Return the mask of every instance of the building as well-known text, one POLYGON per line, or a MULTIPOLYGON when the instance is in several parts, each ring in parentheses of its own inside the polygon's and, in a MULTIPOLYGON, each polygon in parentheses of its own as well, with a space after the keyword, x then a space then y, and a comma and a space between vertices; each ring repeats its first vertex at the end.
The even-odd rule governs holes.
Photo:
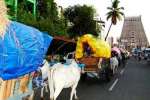
POLYGON ((141 16, 137 16, 135 17, 125 17, 123 26, 121 35, 120 40, 120 45, 125 47, 126 49, 131 50, 132 48, 139 47, 147 47, 149 45, 148 40, 145 33, 141 19, 141 16))

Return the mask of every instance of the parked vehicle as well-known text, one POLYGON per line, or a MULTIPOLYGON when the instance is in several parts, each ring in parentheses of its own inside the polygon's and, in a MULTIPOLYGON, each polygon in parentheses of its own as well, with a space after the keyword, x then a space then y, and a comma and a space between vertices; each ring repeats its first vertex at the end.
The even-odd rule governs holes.
POLYGON ((150 48, 146 48, 143 52, 144 52, 144 58, 150 65, 150 48))
POLYGON ((144 59, 149 61, 150 57, 150 48, 146 48, 143 52, 144 52, 144 59))
POLYGON ((137 49, 135 48, 133 48, 131 52, 132 53, 132 57, 133 56, 136 58, 138 54, 137 49))

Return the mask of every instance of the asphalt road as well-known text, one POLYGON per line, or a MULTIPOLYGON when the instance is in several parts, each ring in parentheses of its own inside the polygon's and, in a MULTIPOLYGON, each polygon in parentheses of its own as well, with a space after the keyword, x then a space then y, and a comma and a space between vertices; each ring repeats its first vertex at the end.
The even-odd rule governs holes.
MULTIPOLYGON (((111 81, 107 83, 108 82, 98 81, 97 79, 89 78, 85 80, 87 81, 81 82, 80 80, 80 82, 77 89, 77 94, 79 98, 79 100, 150 100, 150 65, 149 65, 144 61, 137 61, 134 59, 130 59, 127 63, 126 67, 125 68, 121 68, 120 66, 118 73, 113 77, 111 81)), ((72 89, 64 89, 59 96, 57 100, 69 100, 70 94, 70 90, 72 89)), ((49 94, 44 93, 44 98, 45 96, 44 100, 49 100, 49 94)), ((34 99, 36 100, 40 100, 40 96, 37 92, 34 99)))

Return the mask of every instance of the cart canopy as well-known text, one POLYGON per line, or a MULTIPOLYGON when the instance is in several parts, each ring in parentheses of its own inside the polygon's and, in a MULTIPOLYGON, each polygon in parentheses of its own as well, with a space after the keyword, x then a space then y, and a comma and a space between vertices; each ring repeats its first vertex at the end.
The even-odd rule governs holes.
POLYGON ((95 57, 99 57, 110 58, 111 54, 111 49, 110 45, 106 42, 97 38, 90 34, 85 34, 87 35, 84 35, 78 39, 77 44, 75 56, 77 59, 82 58, 84 56, 84 52, 85 50, 83 49, 86 49, 84 45, 85 43, 88 44, 88 45, 93 53, 94 58, 95 57))
POLYGON ((46 34, 44 34, 38 30, 32 27, 30 27, 20 23, 12 21, 8 26, 5 34, 4 37, 0 37, 0 77, 5 80, 14 79, 12 78, 17 78, 24 75, 36 70, 36 69, 42 65, 43 61, 43 59, 51 42, 52 38, 52 37, 46 34))

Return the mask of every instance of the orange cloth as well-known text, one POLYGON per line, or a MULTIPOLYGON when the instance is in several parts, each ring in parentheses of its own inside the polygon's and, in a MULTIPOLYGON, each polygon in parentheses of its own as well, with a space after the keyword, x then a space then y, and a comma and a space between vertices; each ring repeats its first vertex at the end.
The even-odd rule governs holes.
POLYGON ((16 83, 16 80, 19 80, 20 83, 19 88, 19 92, 22 93, 28 92, 28 85, 30 77, 29 75, 26 75, 21 78, 10 80, 2 81, 0 85, 0 100, 6 100, 11 96, 13 96, 14 91, 16 83))
POLYGON ((12 87, 15 81, 13 80, 9 80, 5 81, 2 81, 0 88, 0 100, 7 100, 8 98, 9 96, 10 98, 10 94, 11 96, 13 92, 12 87))
POLYGON ((24 93, 28 91, 28 87, 29 79, 29 75, 25 75, 24 77, 20 79, 20 83, 19 90, 21 93, 24 93))

